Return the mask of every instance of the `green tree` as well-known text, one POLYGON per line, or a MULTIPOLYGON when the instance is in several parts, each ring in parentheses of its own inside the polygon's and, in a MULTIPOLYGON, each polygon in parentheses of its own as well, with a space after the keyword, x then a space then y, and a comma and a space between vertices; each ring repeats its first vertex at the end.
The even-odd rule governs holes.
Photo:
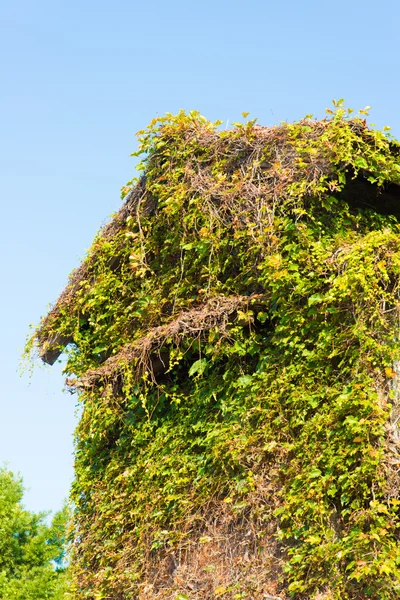
POLYGON ((4 467, 0 469, 0 600, 45 600, 49 599, 60 600, 67 597, 67 577, 65 555, 65 537, 67 517, 67 508, 56 513, 50 525, 45 522, 46 513, 35 513, 25 510, 21 504, 24 490, 22 480, 4 467))

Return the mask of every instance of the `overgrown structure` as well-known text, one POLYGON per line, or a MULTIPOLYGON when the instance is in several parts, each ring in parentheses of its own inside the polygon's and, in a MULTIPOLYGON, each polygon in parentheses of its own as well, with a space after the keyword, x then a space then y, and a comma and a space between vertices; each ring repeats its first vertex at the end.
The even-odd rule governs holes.
POLYGON ((74 272, 65 291, 37 329, 35 340, 43 359, 52 364, 66 347, 68 385, 78 390, 84 411, 76 433, 76 477, 71 495, 75 504, 73 566, 76 599, 261 599, 266 597, 387 600, 399 597, 399 399, 400 145, 385 133, 368 128, 362 116, 351 117, 339 104, 330 117, 267 128, 250 121, 223 132, 196 112, 155 119, 140 136, 143 175, 124 189, 125 204, 97 237, 83 264, 74 272))

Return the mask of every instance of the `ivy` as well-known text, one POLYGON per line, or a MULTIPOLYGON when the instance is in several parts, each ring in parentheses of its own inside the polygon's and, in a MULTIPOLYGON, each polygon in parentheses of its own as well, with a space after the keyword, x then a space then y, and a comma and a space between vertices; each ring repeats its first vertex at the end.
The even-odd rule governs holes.
POLYGON ((123 188, 124 208, 97 238, 80 270, 71 279, 70 286, 36 331, 38 346, 50 344, 55 334, 71 341, 65 371, 79 392, 84 411, 76 433, 76 477, 71 494, 76 507, 73 567, 76 598, 203 598, 202 582, 209 585, 207 597, 257 598, 276 577, 264 549, 273 545, 281 576, 274 589, 297 599, 319 598, 389 600, 399 597, 399 547, 398 451, 393 434, 393 416, 398 409, 397 387, 400 248, 399 222, 400 146, 388 133, 367 128, 364 110, 355 116, 339 100, 325 120, 306 119, 267 129, 250 120, 223 131, 196 112, 160 117, 139 134, 140 177, 123 188), (211 523, 219 523, 219 539, 231 539, 236 555, 218 577, 211 562, 195 573, 193 558, 214 545, 211 523), (252 572, 243 558, 247 531, 252 532, 252 572), (168 560, 186 571, 186 580, 170 574, 168 560), (193 577, 200 587, 187 587, 193 577))

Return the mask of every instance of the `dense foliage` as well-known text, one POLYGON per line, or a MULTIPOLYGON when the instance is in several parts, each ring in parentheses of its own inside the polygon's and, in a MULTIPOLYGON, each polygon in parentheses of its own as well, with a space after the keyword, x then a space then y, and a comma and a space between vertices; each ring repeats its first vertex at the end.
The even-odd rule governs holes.
POLYGON ((320 122, 309 117, 297 123, 262 129, 252 120, 224 132, 197 113, 157 118, 140 136, 143 177, 124 188, 125 206, 95 241, 88 257, 36 334, 39 346, 70 340, 67 367, 70 385, 79 388, 84 410, 76 435, 75 526, 74 574, 77 598, 260 598, 268 591, 299 598, 394 600, 399 594, 399 451, 396 425, 400 254, 400 231, 393 186, 400 183, 400 146, 385 133, 368 129, 362 115, 351 117, 339 104, 331 116, 320 122))
POLYGON ((5 600, 59 600, 67 598, 67 585, 65 563, 66 510, 60 512, 55 515, 50 525, 45 524, 45 514, 35 514, 24 509, 21 505, 23 493, 22 481, 4 468, 0 470, 0 599, 5 600))

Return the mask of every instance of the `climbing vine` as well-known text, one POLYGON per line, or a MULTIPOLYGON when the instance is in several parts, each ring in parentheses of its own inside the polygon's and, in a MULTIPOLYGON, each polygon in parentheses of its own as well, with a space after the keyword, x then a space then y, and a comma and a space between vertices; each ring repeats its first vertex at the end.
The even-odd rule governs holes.
POLYGON ((399 455, 395 432, 398 403, 397 383, 400 251, 400 145, 387 133, 368 128, 362 111, 355 116, 339 100, 325 120, 306 119, 265 129, 250 119, 224 131, 194 111, 155 119, 139 136, 140 177, 123 188, 124 207, 96 238, 88 256, 34 336, 41 352, 67 344, 67 383, 79 391, 84 410, 76 434, 76 477, 71 494, 75 504, 74 572, 77 598, 237 598, 258 598, 270 590, 297 598, 394 600, 399 593, 399 455), (232 539, 232 556, 195 566, 193 556, 221 556, 223 539, 232 539))

